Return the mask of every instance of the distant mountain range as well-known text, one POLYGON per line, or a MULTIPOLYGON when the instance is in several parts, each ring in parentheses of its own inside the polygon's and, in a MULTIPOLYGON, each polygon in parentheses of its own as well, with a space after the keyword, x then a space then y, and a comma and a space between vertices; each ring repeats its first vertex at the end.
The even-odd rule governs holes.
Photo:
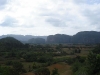
POLYGON ((71 44, 69 43, 76 44, 95 44, 100 43, 100 32, 92 31, 81 31, 83 32, 78 32, 78 33, 72 36, 63 34, 49 35, 47 38, 47 42, 50 43, 67 43, 71 44))
POLYGON ((2 38, 9 37, 13 37, 18 40, 24 43, 27 43, 30 39, 35 38, 42 38, 46 40, 47 38, 47 36, 37 36, 27 35, 23 36, 25 35, 18 35, 10 34, 8 35, 4 35, 0 36, 0 40, 2 38))
POLYGON ((58 34, 46 36, 39 36, 25 35, 27 36, 21 35, 4 35, 0 36, 0 39, 6 37, 13 37, 18 40, 24 43, 33 43, 38 44, 36 43, 40 44, 44 43, 43 44, 45 43, 50 44, 61 44, 65 43, 70 44, 95 44, 100 43, 100 32, 94 31, 81 31, 83 32, 78 32, 78 33, 72 36, 63 34, 58 34))

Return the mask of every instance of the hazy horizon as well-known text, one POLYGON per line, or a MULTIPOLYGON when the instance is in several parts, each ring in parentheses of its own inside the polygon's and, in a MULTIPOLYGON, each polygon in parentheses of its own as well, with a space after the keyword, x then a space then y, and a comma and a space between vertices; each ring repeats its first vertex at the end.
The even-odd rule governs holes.
MULTIPOLYGON (((7 36, 12 35, 16 35, 29 36, 47 36, 52 35, 57 35, 55 34, 42 35, 32 35, 26 34, 28 35, 18 34, 2 34, 4 35, 0 35, 1 36, 9 35, 7 36)), ((74 35, 78 33, 78 32, 72 35, 68 34, 63 34, 66 35, 73 36, 74 35)), ((92 32, 90 31, 79 31, 82 32, 92 32)), ((100 32, 100 31, 93 31, 96 32, 100 32)), ((62 33, 58 33, 56 34, 60 34, 62 33)))
POLYGON ((14 34, 19 35, 28 35, 41 36, 45 36, 57 34, 61 34, 74 35, 78 32, 83 31, 100 31, 100 0, 0 0, 0 35, 14 34))

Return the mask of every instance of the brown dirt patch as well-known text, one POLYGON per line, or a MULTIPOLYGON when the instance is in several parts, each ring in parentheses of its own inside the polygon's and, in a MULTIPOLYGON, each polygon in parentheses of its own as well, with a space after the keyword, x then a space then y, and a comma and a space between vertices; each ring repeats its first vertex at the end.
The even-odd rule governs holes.
POLYGON ((34 75, 34 73, 30 72, 29 73, 21 74, 24 75, 34 75))
POLYGON ((58 64, 54 64, 48 67, 51 73, 53 69, 56 68, 57 68, 59 73, 61 74, 59 75, 67 75, 65 74, 70 75, 71 75, 71 70, 69 65, 65 63, 56 63, 58 64))

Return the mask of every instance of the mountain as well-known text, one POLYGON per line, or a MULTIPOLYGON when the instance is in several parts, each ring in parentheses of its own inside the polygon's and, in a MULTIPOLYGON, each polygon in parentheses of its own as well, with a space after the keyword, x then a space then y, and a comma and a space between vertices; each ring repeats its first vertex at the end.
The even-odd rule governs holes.
POLYGON ((58 34, 46 36, 39 36, 25 35, 27 36, 21 35, 4 35, 0 36, 0 39, 6 37, 12 37, 24 43, 28 43, 43 44, 45 43, 50 44, 62 44, 60 43, 64 44, 62 43, 71 44, 95 44, 100 43, 100 32, 94 31, 83 31, 79 32, 76 34, 72 36, 63 34, 58 34))
POLYGON ((87 44, 91 44, 92 43, 93 44, 100 43, 100 32, 92 31, 85 31, 83 32, 79 32, 75 35, 72 37, 72 43, 78 43, 87 44))
POLYGON ((47 37, 47 43, 67 43, 80 44, 95 44, 100 43, 100 32, 92 31, 81 31, 83 32, 78 32, 78 33, 72 36, 62 34, 50 35, 47 37))
POLYGON ((9 37, 13 37, 18 40, 24 43, 27 43, 28 40, 32 38, 42 38, 46 40, 47 38, 47 36, 37 36, 27 35, 23 36, 25 35, 18 35, 10 34, 8 35, 4 35, 0 36, 0 40, 2 38, 9 37))
POLYGON ((35 44, 45 44, 45 39, 41 38, 31 38, 33 39, 29 39, 28 42, 28 43, 35 44))
POLYGON ((1 39, 0 40, 0 50, 3 49, 8 49, 19 48, 23 48, 24 46, 25 45, 16 39, 12 37, 6 37, 1 39))
POLYGON ((63 34, 58 34, 54 35, 51 35, 47 37, 47 43, 70 43, 71 41, 71 36, 63 34))

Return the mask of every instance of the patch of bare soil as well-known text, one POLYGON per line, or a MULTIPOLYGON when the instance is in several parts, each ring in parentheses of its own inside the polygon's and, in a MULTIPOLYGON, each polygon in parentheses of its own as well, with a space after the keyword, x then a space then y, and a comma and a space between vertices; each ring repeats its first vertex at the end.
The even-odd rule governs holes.
POLYGON ((34 75, 34 73, 30 72, 26 73, 21 75, 34 75))

